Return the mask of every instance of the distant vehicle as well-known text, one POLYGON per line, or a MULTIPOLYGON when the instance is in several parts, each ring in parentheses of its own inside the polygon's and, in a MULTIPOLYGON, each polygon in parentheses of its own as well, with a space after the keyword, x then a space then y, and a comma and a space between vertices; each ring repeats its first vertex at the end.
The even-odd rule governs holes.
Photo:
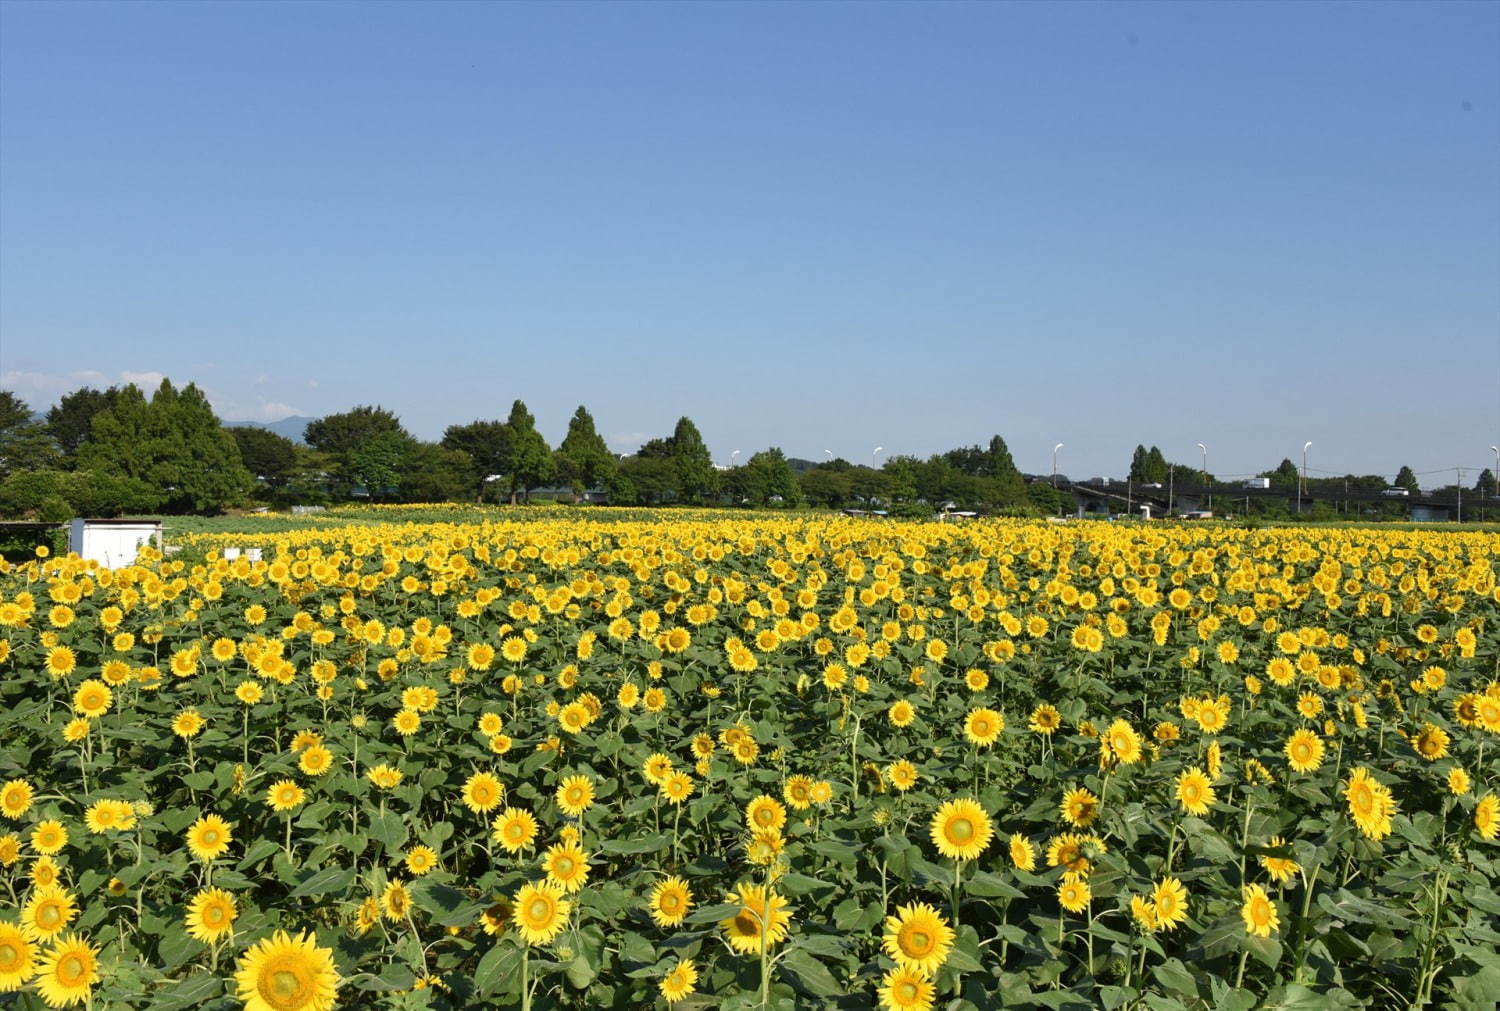
POLYGON ((1392 487, 1384 490, 1381 494, 1388 497, 1408 497, 1410 493, 1409 489, 1402 487, 1392 487))
POLYGON ((1213 518, 1213 512, 1206 510, 1196 510, 1187 512, 1183 514, 1183 519, 1188 520, 1205 520, 1213 518))
POLYGON ((1141 486, 1144 489, 1161 489, 1164 485, 1159 482, 1149 482, 1151 483, 1146 483, 1141 486))
POLYGON ((1243 487, 1249 489, 1269 489, 1271 486, 1271 481, 1269 477, 1254 477, 1245 481, 1243 487))

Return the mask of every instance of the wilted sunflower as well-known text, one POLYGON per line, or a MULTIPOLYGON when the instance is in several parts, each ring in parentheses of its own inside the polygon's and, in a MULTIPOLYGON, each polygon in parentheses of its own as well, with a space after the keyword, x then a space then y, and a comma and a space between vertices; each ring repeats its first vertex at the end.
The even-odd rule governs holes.
POLYGON ((934 814, 930 827, 932 841, 942 855, 957 860, 970 860, 980 855, 988 845, 993 833, 992 825, 988 815, 978 803, 970 799, 955 799, 946 803, 934 814))
POLYGON ((901 965, 920 970, 930 975, 934 974, 942 967, 952 947, 955 935, 953 930, 937 909, 927 904, 914 903, 898 907, 897 915, 886 917, 883 945, 886 954, 901 965))
POLYGON ((238 962, 235 977, 239 999, 244 1001, 244 1011, 329 1011, 335 1005, 339 980, 330 949, 319 947, 311 935, 303 933, 293 937, 278 929, 272 937, 264 938, 251 947, 238 962))

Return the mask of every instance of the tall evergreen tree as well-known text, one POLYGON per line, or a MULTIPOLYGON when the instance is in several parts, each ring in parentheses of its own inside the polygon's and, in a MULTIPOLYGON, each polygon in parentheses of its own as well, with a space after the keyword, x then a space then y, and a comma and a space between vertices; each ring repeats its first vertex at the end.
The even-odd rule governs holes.
POLYGON ((56 442, 43 425, 33 420, 30 408, 20 397, 9 391, 0 391, 0 482, 13 473, 51 468, 56 465, 59 456, 56 442))
POLYGON ((676 481, 676 489, 681 502, 695 502, 716 489, 717 480, 710 452, 695 424, 684 415, 677 421, 671 440, 671 458, 676 481))
POLYGON ((166 378, 148 402, 133 384, 121 390, 114 406, 98 412, 92 420, 90 439, 78 448, 79 469, 92 469, 111 476, 134 479, 146 483, 161 495, 162 508, 172 512, 216 512, 241 500, 251 483, 234 438, 225 431, 201 391, 191 383, 178 392, 166 378))
POLYGON ((544 438, 536 429, 534 418, 522 400, 516 399, 506 422, 508 445, 508 458, 504 472, 509 480, 511 499, 514 503, 517 492, 524 492, 529 500, 529 492, 551 480, 555 472, 552 454, 544 438))
POLYGON ((1404 488, 1413 494, 1419 491, 1419 484, 1415 475, 1409 466, 1403 465, 1400 469, 1394 481, 1394 486, 1404 488))
POLYGON ((578 494, 587 489, 606 485, 615 468, 615 458, 596 429, 594 420, 584 406, 580 405, 570 421, 566 435, 556 452, 557 474, 578 494))

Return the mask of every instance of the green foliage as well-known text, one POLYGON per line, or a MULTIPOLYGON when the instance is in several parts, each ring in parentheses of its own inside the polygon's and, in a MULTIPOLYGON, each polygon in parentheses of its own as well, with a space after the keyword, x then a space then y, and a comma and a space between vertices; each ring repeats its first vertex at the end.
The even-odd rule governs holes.
POLYGON ((551 480, 556 470, 552 454, 545 440, 535 427, 535 420, 522 400, 515 400, 506 423, 508 452, 503 471, 508 477, 512 501, 518 491, 529 492, 551 480))
POLYGON ((504 474, 509 464, 509 431, 505 423, 495 420, 477 420, 467 424, 448 426, 440 443, 445 448, 465 453, 470 461, 469 479, 476 497, 482 497, 489 476, 504 474))
POLYGON ((587 489, 606 486, 615 470, 615 457, 596 430, 594 420, 584 406, 580 405, 570 421, 567 432, 555 455, 557 476, 578 494, 587 489))
POLYGON ((71 461, 75 457, 79 447, 91 437, 93 417, 101 411, 114 406, 119 394, 118 388, 110 387, 105 390, 84 387, 62 397, 46 414, 46 426, 66 458, 71 461))
POLYGON ((284 489, 296 471, 299 447, 289 439, 266 429, 246 425, 226 429, 235 441, 243 463, 251 475, 274 491, 284 489))
MULTIPOLYGON (((383 445, 387 448, 399 442, 401 456, 417 441, 404 429, 395 413, 379 406, 361 405, 349 411, 327 416, 308 423, 303 438, 310 447, 327 455, 331 482, 339 493, 347 494, 355 483, 365 483, 356 474, 355 454, 382 435, 392 436, 383 445)), ((376 449, 365 457, 364 467, 377 478, 390 476, 381 466, 389 455, 386 449, 376 449)), ((394 486, 393 481, 378 487, 394 486)))
POLYGON ((133 384, 121 390, 114 405, 99 412, 93 417, 91 438, 78 448, 79 469, 93 469, 104 475, 142 482, 161 496, 160 508, 168 512, 213 512, 242 501, 252 481, 241 461, 235 440, 222 428, 203 394, 191 383, 179 392, 165 379, 149 403, 133 384))
POLYGON ((466 453, 431 443, 419 443, 405 455, 399 480, 401 496, 407 501, 420 502, 443 502, 460 500, 466 496, 471 487, 472 462, 466 453))
POLYGON ((366 488, 372 498, 388 497, 396 493, 407 455, 413 444, 409 436, 397 431, 382 431, 363 441, 349 456, 349 474, 352 479, 366 488))
POLYGON ((67 519, 75 516, 106 517, 153 512, 161 506, 162 495, 142 480, 93 471, 38 470, 18 472, 0 483, 0 516, 16 518, 41 515, 45 504, 50 502, 49 515, 57 513, 59 501, 68 505, 67 515, 56 518, 67 519))
POLYGON ((59 456, 57 445, 44 426, 32 420, 30 409, 18 396, 9 391, 0 391, 0 481, 19 471, 40 469, 55 465, 59 456))
POLYGON ((714 491, 717 485, 717 474, 713 467, 710 453, 698 429, 690 419, 684 416, 677 421, 671 440, 671 458, 676 479, 676 489, 680 500, 684 502, 696 502, 714 491))

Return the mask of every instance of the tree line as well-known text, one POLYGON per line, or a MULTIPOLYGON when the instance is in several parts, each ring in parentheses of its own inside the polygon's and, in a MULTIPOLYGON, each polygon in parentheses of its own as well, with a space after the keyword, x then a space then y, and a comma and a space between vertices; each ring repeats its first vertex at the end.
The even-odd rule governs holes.
MULTIPOLYGON (((1045 479, 1026 479, 1018 470, 1002 437, 926 457, 893 455, 878 469, 837 458, 815 462, 788 457, 776 446, 754 453, 741 465, 719 469, 693 420, 682 416, 669 436, 651 439, 630 455, 611 452, 586 407, 578 406, 558 447, 549 446, 524 402, 515 400, 506 419, 479 419, 447 427, 438 442, 418 440, 386 407, 363 405, 308 422, 301 445, 263 427, 222 425, 203 393, 191 383, 179 389, 165 378, 149 398, 137 386, 77 389, 38 418, 15 393, 0 391, 0 515, 58 521, 77 515, 213 513, 254 504, 324 504, 359 499, 396 502, 527 501, 540 489, 551 489, 551 496, 624 505, 690 505, 859 508, 916 516, 947 507, 1018 515, 1051 513, 1071 507, 1068 492, 1045 479)), ((1183 486, 1213 484, 1211 473, 1167 461, 1158 447, 1136 447, 1129 475, 1139 486, 1175 480, 1183 486)), ((1353 476, 1309 481, 1309 487, 1385 488, 1381 476, 1353 476)), ((1290 459, 1265 474, 1274 487, 1294 487, 1300 475, 1290 459)), ((1486 469, 1475 484, 1475 493, 1493 495, 1493 475, 1486 469)), ((1403 466, 1395 484, 1416 490, 1416 478, 1403 466)))

